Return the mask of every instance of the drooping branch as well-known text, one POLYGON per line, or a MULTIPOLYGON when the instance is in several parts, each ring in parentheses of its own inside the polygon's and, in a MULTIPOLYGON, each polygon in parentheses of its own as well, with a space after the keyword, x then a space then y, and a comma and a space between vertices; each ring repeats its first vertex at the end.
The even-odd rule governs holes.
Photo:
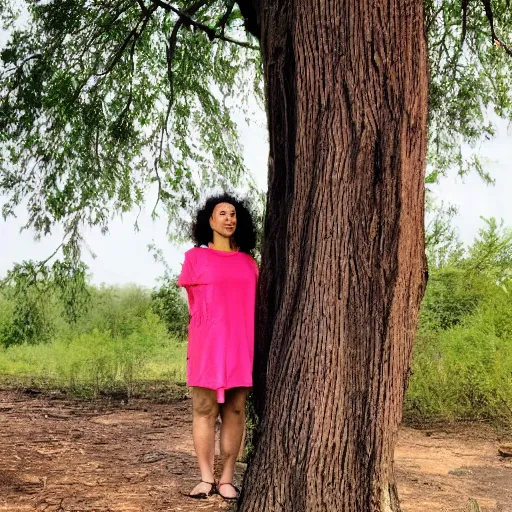
POLYGON ((494 15, 491 3, 491 0, 481 0, 483 5, 484 5, 486 16, 490 26, 491 32, 492 41, 495 46, 501 47, 505 50, 508 55, 512 57, 512 49, 507 46, 497 35, 495 30, 494 21, 494 15))
POLYGON ((130 73, 129 92, 127 101, 125 106, 121 112, 117 120, 118 123, 122 122, 122 121, 126 114, 128 112, 133 100, 133 83, 135 71, 134 55, 135 53, 136 39, 134 39, 131 46, 130 51, 130 73))
POLYGON ((236 44, 240 46, 256 50, 260 50, 258 47, 245 42, 235 40, 225 35, 225 28, 235 4, 234 0, 229 3, 225 12, 217 24, 213 27, 204 24, 194 19, 194 15, 202 8, 212 4, 211 0, 199 0, 184 10, 180 10, 169 4, 160 0, 153 0, 153 5, 162 8, 179 16, 168 39, 166 50, 167 71, 169 86, 169 100, 165 115, 162 121, 158 153, 154 161, 154 167, 155 175, 158 186, 157 199, 153 209, 153 215, 160 201, 163 190, 163 186, 161 178, 158 171, 159 164, 162 157, 164 138, 167 128, 169 118, 174 101, 174 79, 173 70, 174 58, 177 42, 178 34, 181 28, 185 26, 192 26, 206 33, 210 41, 217 39, 236 44))
MULTIPOLYGON (((102 23, 98 23, 98 27, 96 30, 92 30, 88 39, 83 46, 83 50, 78 55, 74 56, 73 61, 76 62, 81 63, 85 55, 89 52, 91 47, 95 43, 110 30, 111 30, 118 19, 129 10, 130 6, 129 4, 124 4, 111 14, 113 15, 106 21, 102 23)), ((78 37, 83 32, 90 28, 89 24, 84 26, 69 34, 73 37, 78 37)), ((58 43, 62 45, 62 40, 58 43)))
MULTIPOLYGON (((149 9, 144 8, 137 23, 125 37, 123 41, 110 56, 107 67, 101 72, 94 71, 92 75, 99 79, 92 85, 91 89, 98 87, 114 68, 122 58, 128 46, 130 46, 129 52, 130 64, 130 78, 128 99, 125 106, 118 117, 117 122, 120 123, 128 111, 133 101, 133 83, 135 68, 134 58, 136 45, 157 7, 153 7, 149 9)), ((68 103, 69 106, 76 101, 91 78, 87 76, 83 78, 76 87, 72 96, 68 103)), ((89 45, 93 43, 95 37, 99 37, 103 32, 99 31, 89 40, 89 45)), ((98 66, 99 56, 94 67, 98 66)), ((116 19, 119 13, 117 13, 114 19, 116 19)))
POLYGON ((207 0, 199 0, 185 10, 187 18, 181 17, 177 20, 169 37, 166 49, 166 56, 169 87, 169 99, 166 112, 160 132, 160 137, 158 154, 155 158, 154 163, 155 174, 158 186, 157 197, 156 202, 153 208, 153 216, 156 212, 156 209, 160 201, 163 189, 162 181, 158 169, 163 150, 163 146, 164 136, 166 132, 169 118, 174 101, 174 86, 173 65, 178 33, 180 29, 184 26, 184 20, 196 14, 198 10, 208 4, 207 0))
POLYGON ((134 46, 139 39, 151 16, 156 9, 153 8, 148 10, 143 11, 137 25, 128 33, 123 41, 115 51, 112 56, 108 65, 105 70, 95 76, 101 77, 108 75, 123 56, 124 52, 132 40, 133 39, 134 46), (142 29, 138 29, 142 23, 142 29))
POLYGON ((130 73, 129 94, 127 102, 120 115, 117 122, 121 122, 124 117, 128 111, 132 103, 133 99, 133 84, 135 72, 135 64, 134 60, 136 43, 141 34, 143 33, 149 21, 154 10, 142 9, 143 18, 141 29, 137 32, 137 36, 133 38, 129 53, 130 57, 130 73))
POLYGON ((23 69, 26 63, 32 60, 37 59, 42 59, 44 55, 38 53, 25 58, 20 64, 16 64, 12 67, 7 69, 0 73, 0 80, 9 79, 13 79, 13 83, 6 86, 7 92, 4 94, 0 94, 0 102, 5 105, 7 105, 10 99, 11 95, 20 84, 23 79, 23 69))
POLYGON ((112 56, 110 62, 104 70, 96 75, 96 76, 100 77, 108 75, 123 56, 125 50, 132 39, 132 38, 137 39, 137 27, 134 27, 127 35, 124 40, 121 44, 116 50, 112 56))
MULTIPOLYGON (((120 118, 122 118, 130 106, 133 98, 134 55, 136 45, 157 7, 149 9, 139 3, 141 6, 141 14, 135 26, 125 37, 123 41, 111 54, 107 61, 107 67, 101 72, 97 71, 100 61, 100 56, 99 52, 91 75, 98 79, 91 88, 97 88, 102 81, 114 68, 121 59, 128 45, 130 45, 129 55, 130 57, 130 75, 131 77, 129 98, 126 106, 123 110, 120 118)), ((98 30, 93 33, 84 46, 82 53, 77 58, 80 62, 85 54, 98 38, 105 34, 108 29, 112 28, 113 24, 119 17, 123 13, 129 8, 126 7, 115 12, 109 22, 105 24, 98 30)), ((69 104, 72 104, 80 95, 85 87, 89 82, 90 77, 86 76, 80 82, 75 89, 69 104)))
POLYGON ((166 55, 168 71, 168 76, 170 88, 170 100, 172 106, 173 98, 173 73, 172 68, 178 33, 180 29, 184 26, 184 22, 190 20, 192 16, 196 14, 198 10, 208 4, 207 0, 199 0, 184 11, 183 16, 180 17, 175 24, 168 40, 166 51, 166 55))
POLYGON ((40 262, 38 262, 37 266, 40 268, 44 267, 58 252, 63 246, 64 245, 64 241, 62 241, 54 251, 44 260, 40 262))
POLYGON ((137 0, 137 2, 140 8, 143 13, 147 13, 148 11, 148 9, 144 3, 144 1, 142 0, 137 0))

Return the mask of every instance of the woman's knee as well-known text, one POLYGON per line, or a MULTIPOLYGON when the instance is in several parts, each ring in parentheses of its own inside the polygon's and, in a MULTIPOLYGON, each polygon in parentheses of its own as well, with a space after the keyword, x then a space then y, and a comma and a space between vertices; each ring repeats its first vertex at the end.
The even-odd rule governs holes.
POLYGON ((239 404, 224 404, 222 412, 222 416, 230 415, 231 416, 240 418, 244 418, 245 416, 245 408, 239 404))
POLYGON ((226 414, 226 413, 231 415, 244 418, 245 416, 245 408, 247 393, 244 389, 241 389, 227 396, 226 402, 223 406, 223 413, 226 414))
POLYGON ((211 390, 206 391, 194 389, 193 398, 193 411, 195 416, 200 417, 211 418, 216 419, 219 411, 218 404, 216 400, 215 393, 208 392, 211 390))

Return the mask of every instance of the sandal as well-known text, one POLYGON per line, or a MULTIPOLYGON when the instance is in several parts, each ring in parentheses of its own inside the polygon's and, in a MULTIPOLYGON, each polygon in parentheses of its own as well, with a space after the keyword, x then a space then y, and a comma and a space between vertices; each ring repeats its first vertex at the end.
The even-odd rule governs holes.
POLYGON ((208 493, 202 492, 195 494, 190 494, 192 493, 185 494, 185 496, 194 499, 204 500, 217 493, 217 490, 215 482, 209 482, 201 480, 200 482, 205 483, 211 485, 211 489, 208 493))
POLYGON ((217 492, 224 500, 229 501, 235 501, 239 499, 241 490, 232 484, 233 483, 227 482, 222 482, 224 483, 219 482, 217 485, 217 492), (236 491, 237 495, 233 497, 228 497, 223 495, 220 491, 220 487, 224 485, 229 485, 236 491))

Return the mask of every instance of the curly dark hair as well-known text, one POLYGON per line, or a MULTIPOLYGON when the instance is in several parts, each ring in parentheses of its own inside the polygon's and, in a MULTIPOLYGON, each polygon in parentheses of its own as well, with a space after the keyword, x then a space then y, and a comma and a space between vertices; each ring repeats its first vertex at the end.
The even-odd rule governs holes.
POLYGON ((235 206, 237 221, 237 225, 233 237, 238 249, 242 252, 252 255, 256 245, 256 231, 251 211, 245 200, 237 198, 227 193, 219 194, 208 198, 203 208, 198 211, 196 217, 195 221, 192 226, 192 238, 197 246, 206 245, 213 241, 213 230, 211 229, 209 221, 213 213, 215 206, 221 203, 227 203, 235 206))

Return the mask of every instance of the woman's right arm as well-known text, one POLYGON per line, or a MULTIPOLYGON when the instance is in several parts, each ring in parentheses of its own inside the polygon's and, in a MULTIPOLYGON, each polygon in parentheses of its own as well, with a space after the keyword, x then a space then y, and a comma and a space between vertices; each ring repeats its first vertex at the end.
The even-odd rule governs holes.
POLYGON ((182 269, 178 277, 177 284, 181 287, 186 287, 195 285, 197 282, 196 274, 194 270, 194 266, 193 257, 190 250, 185 253, 184 262, 182 266, 182 269))

